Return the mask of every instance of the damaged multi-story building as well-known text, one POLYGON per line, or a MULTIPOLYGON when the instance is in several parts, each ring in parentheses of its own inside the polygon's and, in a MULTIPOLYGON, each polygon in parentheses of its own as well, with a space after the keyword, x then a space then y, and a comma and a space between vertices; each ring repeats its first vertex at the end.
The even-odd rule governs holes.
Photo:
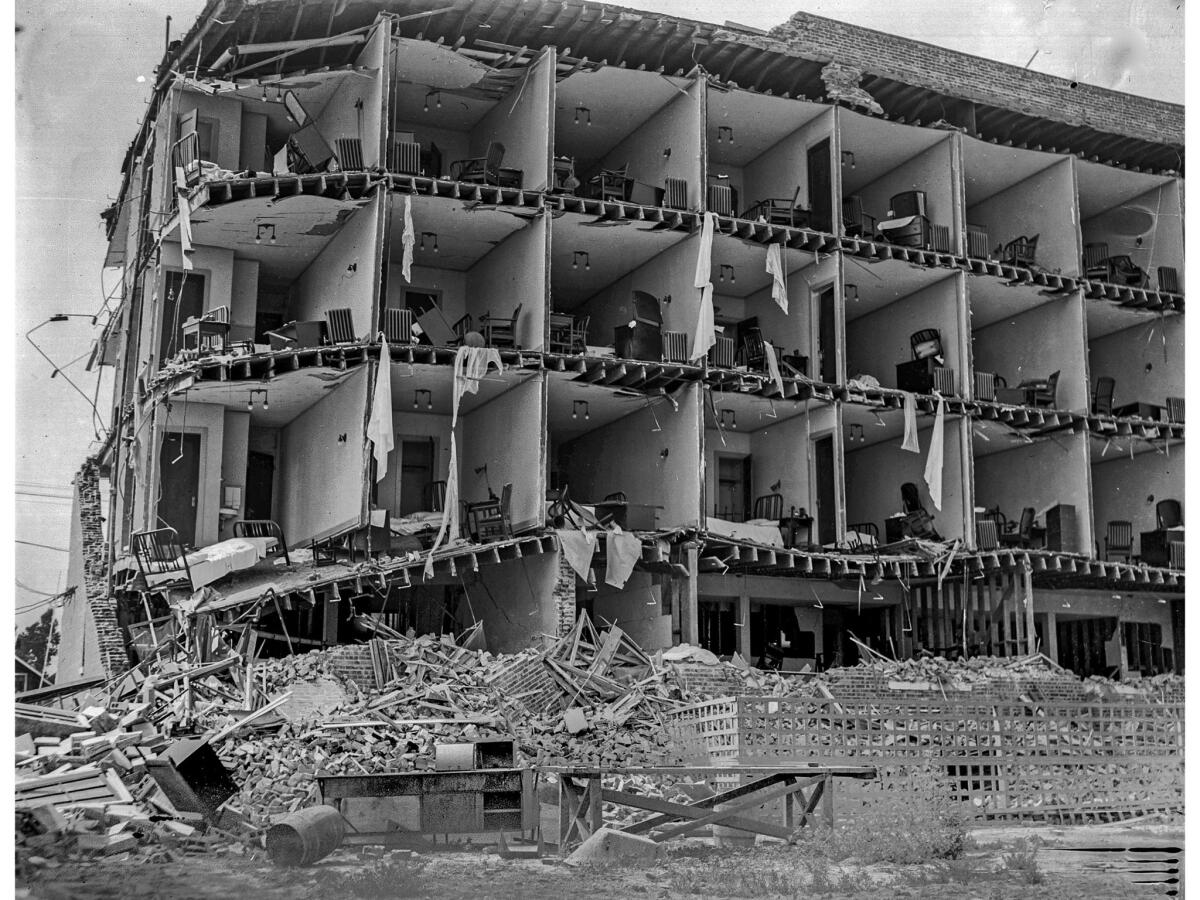
POLYGON ((684 642, 788 671, 855 662, 863 644, 887 655, 1043 653, 1081 675, 1181 671, 1183 663, 1183 107, 1056 78, 802 13, 770 33, 569 0, 325 0, 212 0, 188 33, 168 46, 105 224, 124 290, 95 356, 116 371, 110 442, 79 474, 74 592, 64 607, 62 678, 122 668, 172 638, 271 656, 398 632, 459 632, 480 621, 490 650, 513 650, 565 633, 581 610, 620 627, 648 651, 684 642))

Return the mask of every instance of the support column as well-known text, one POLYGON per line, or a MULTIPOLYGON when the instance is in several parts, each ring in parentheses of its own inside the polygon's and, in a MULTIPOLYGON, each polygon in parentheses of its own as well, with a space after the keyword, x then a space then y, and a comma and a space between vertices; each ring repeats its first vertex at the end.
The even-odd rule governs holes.
MULTIPOLYGON (((737 621, 741 623, 741 627, 737 629, 737 651, 746 661, 751 662, 750 620, 750 597, 748 592, 743 590, 738 599, 738 606, 737 621)), ((742 579, 743 585, 746 579, 742 579)))
POLYGON ((1036 633, 1034 625, 1034 616, 1031 568, 1027 565, 1022 568, 1020 576, 1020 593, 1026 632, 1026 654, 1036 653, 1036 633))
POLYGON ((1055 662, 1059 664, 1059 652, 1058 647, 1056 613, 1050 612, 1045 614, 1045 646, 1042 652, 1055 662))
POLYGON ((684 552, 688 576, 682 578, 682 588, 680 598, 681 641, 695 646, 699 644, 698 607, 699 548, 695 545, 688 545, 684 552))

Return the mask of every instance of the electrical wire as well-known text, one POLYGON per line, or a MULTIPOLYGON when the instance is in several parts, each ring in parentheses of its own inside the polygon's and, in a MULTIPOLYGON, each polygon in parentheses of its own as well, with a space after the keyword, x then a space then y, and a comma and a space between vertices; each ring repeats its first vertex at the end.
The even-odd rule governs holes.
POLYGON ((62 552, 68 553, 71 551, 67 548, 63 548, 35 542, 18 539, 15 539, 15 543, 42 548, 62 552))

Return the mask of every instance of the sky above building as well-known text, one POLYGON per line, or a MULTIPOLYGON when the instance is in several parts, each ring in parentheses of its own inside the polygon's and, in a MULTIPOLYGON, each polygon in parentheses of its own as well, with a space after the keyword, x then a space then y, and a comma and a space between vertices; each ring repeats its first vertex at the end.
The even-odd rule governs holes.
MULTIPOLYGON (((16 3, 16 111, 15 286, 16 294, 15 465, 17 484, 15 511, 17 609, 24 608, 61 586, 67 559, 63 549, 69 540, 70 480, 107 422, 112 390, 111 368, 99 379, 83 367, 98 330, 89 324, 116 286, 117 273, 102 268, 106 248, 100 215, 120 189, 120 164, 143 115, 169 27, 172 38, 185 33, 205 4, 200 0, 48 0, 16 3), (43 359, 23 336, 35 328, 32 338, 54 365, 43 359), (84 316, 47 324, 50 316, 62 312, 84 316)), ((1183 102, 1183 4, 1178 0, 991 0, 987 3, 964 3, 959 0, 856 0, 721 0, 644 0, 623 6, 714 22, 732 21, 766 31, 800 10, 1048 73, 1172 102, 1183 102)))

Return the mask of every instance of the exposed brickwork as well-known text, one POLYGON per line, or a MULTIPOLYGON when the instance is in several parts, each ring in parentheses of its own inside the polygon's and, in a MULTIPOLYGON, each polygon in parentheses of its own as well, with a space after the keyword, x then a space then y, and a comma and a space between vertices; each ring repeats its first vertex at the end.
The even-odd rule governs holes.
MULTIPOLYGON (((1100 131, 1131 136, 1158 143, 1184 143, 1183 106, 1114 91, 964 54, 940 47, 800 12, 771 31, 771 37, 785 43, 791 51, 813 60, 835 60, 873 74, 956 97, 1066 123, 1089 126, 1100 131)), ((766 46, 771 43, 738 33, 739 41, 766 46)))
POLYGON ((715 697, 749 693, 744 681, 733 667, 725 665, 707 665, 699 662, 683 661, 668 664, 668 669, 683 692, 693 697, 715 697))
POLYGON ((128 669, 128 661, 123 634, 117 619, 117 607, 115 599, 108 590, 107 553, 100 493, 100 475, 97 463, 89 458, 75 475, 75 486, 79 501, 79 512, 82 529, 82 553, 84 565, 84 587, 93 622, 96 629, 101 659, 106 677, 113 677, 128 669))
POLYGON ((577 577, 574 571, 567 562, 564 554, 560 550, 558 562, 558 570, 553 592, 553 602, 555 606, 557 621, 557 636, 562 636, 570 632, 576 621, 576 585, 577 577))
POLYGON ((869 94, 858 85, 864 73, 860 69, 835 62, 831 62, 823 68, 821 76, 826 86, 827 95, 830 99, 865 108, 874 113, 883 114, 883 109, 869 94))

